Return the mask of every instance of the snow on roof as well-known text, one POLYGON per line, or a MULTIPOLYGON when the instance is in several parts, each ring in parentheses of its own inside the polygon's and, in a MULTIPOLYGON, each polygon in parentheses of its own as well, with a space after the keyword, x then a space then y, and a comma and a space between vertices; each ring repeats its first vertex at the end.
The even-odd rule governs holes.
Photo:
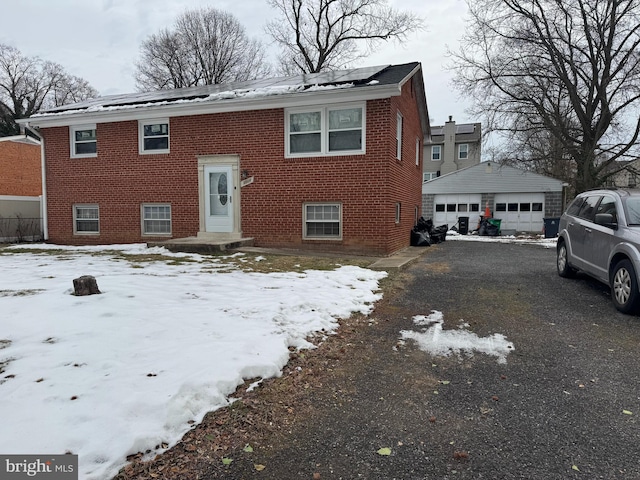
POLYGON ((201 97, 181 98, 159 101, 150 101, 142 103, 132 103, 113 105, 96 103, 86 107, 56 111, 49 111, 33 115, 31 118, 46 117, 58 115, 68 115, 78 113, 101 112, 124 110, 136 109, 154 106, 209 102, 217 101, 221 100, 263 98, 278 95, 282 95, 304 91, 310 92, 350 88, 354 86, 351 82, 347 84, 333 85, 318 85, 305 88, 304 86, 298 85, 280 86, 266 87, 254 89, 246 89, 228 90, 201 97))
POLYGON ((199 102, 210 102, 240 98, 247 99, 289 94, 301 92, 309 92, 349 88, 360 86, 389 85, 397 82, 413 70, 418 63, 397 66, 385 65, 299 75, 287 77, 278 77, 223 84, 219 84, 127 94, 121 94, 95 98, 74 104, 57 107, 35 115, 32 117, 41 117, 82 112, 108 111, 162 105, 199 102))

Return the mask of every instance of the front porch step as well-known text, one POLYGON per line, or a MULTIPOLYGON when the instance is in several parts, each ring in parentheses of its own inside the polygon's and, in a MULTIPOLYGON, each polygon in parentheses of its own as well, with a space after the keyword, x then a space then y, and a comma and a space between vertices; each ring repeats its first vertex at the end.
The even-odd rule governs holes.
POLYGON ((173 252, 198 253, 218 253, 238 249, 244 247, 250 247, 254 245, 254 238, 249 238, 218 240, 212 240, 195 237, 187 237, 160 241, 148 242, 147 247, 163 247, 173 252))

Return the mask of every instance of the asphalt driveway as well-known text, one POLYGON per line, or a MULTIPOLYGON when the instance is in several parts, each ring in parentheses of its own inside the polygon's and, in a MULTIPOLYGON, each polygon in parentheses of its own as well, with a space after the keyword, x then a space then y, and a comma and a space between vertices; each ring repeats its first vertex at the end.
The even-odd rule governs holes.
MULTIPOLYGON (((556 276, 554 250, 531 245, 449 241, 426 249, 424 255, 403 272, 404 281, 378 305, 368 322, 352 328, 358 334, 344 336, 343 344, 317 375, 322 377, 307 392, 306 408, 300 408, 296 399, 273 396, 277 384, 266 383, 253 404, 282 403, 295 419, 287 421, 280 415, 263 419, 275 432, 251 437, 257 416, 245 422, 244 436, 257 439, 250 452, 240 448, 223 453, 234 462, 222 465, 219 453, 203 450, 187 472, 171 473, 170 460, 144 472, 155 478, 376 479, 639 479, 640 471, 638 457, 640 405, 640 317, 620 315, 612 306, 607 288, 583 276, 571 281, 556 276), (501 333, 515 346, 504 363, 485 353, 436 355, 425 352, 412 340, 401 341, 401 331, 421 329, 412 320, 415 315, 429 315, 433 310, 443 313, 445 330, 466 330, 482 338, 501 333)), ((290 369, 279 382, 288 381, 306 370, 304 365, 290 369)), ((177 450, 173 455, 184 460, 189 451, 177 450)))

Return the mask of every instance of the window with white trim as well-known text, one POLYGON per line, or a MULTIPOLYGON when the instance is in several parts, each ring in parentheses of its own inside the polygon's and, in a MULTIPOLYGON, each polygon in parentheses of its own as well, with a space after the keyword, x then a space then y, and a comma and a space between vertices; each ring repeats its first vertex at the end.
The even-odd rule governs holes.
POLYGON ((441 159, 441 152, 442 146, 440 145, 432 145, 431 148, 431 160, 434 161, 440 161, 441 159))
POLYGON ((88 125, 69 126, 70 138, 70 158, 78 158, 97 157, 97 149, 96 124, 91 124, 88 125))
POLYGON ((421 145, 420 140, 418 137, 416 140, 415 160, 415 162, 416 166, 419 166, 420 162, 420 157, 421 145))
POLYGON ((150 154, 169 153, 169 119, 156 119, 152 120, 139 120, 139 154, 150 154))
POLYGON ((425 182, 429 181, 438 177, 438 172, 424 172, 423 175, 423 182, 425 182))
POLYGON ((363 104, 355 105, 342 105, 338 107, 314 107, 303 109, 288 109, 285 114, 286 156, 291 157, 315 156, 365 153, 365 109, 363 104))
POLYGON ((98 205, 90 204, 85 205, 74 205, 73 210, 74 234, 81 234, 92 235, 99 234, 99 209, 98 205))
POLYGON ((402 136, 403 118, 400 112, 397 112, 397 118, 396 141, 396 159, 401 160, 402 158, 402 136))
POLYGON ((167 204, 142 204, 141 207, 142 231, 143 235, 170 235, 172 226, 171 221, 171 205, 167 204))
POLYGON ((458 159, 467 159, 468 157, 468 152, 469 148, 468 144, 459 144, 458 147, 458 159))
POLYGON ((303 238, 308 239, 341 239, 342 235, 341 228, 341 204, 337 203, 323 204, 310 203, 303 205, 304 228, 303 238))

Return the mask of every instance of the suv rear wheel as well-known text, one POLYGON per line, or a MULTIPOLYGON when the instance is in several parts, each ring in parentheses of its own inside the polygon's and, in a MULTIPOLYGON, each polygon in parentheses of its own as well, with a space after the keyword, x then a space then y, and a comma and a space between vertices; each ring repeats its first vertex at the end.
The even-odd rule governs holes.
POLYGON ((640 298, 635 270, 631 262, 627 259, 622 259, 614 267, 611 274, 611 292, 614 305, 618 310, 624 313, 631 313, 637 311, 640 298))
POLYGON ((568 262, 568 258, 566 245, 564 241, 559 241, 557 247, 557 269, 559 276, 563 277, 568 278, 575 276, 576 270, 571 267, 568 262))

